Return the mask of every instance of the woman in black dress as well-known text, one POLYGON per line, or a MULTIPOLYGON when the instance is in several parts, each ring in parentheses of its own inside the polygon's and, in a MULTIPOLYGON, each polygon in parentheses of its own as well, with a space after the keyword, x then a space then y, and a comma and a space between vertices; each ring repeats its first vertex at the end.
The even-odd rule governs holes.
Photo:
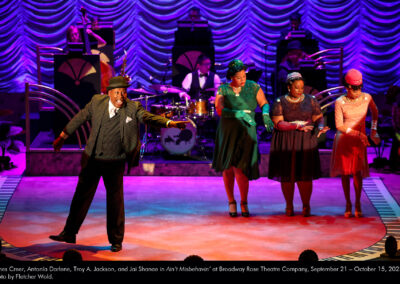
POLYGON ((269 166, 269 172, 268 177, 281 182, 282 191, 286 201, 286 216, 294 216, 294 211, 293 207, 294 185, 297 183, 303 204, 303 216, 307 217, 310 216, 310 201, 312 190, 312 180, 320 178, 320 162, 317 141, 317 139, 321 133, 324 133, 330 129, 319 124, 319 132, 317 137, 314 131, 314 125, 323 121, 320 106, 314 97, 303 93, 304 89, 304 81, 300 73, 294 72, 287 75, 287 80, 288 94, 280 97, 276 100, 271 113, 272 120, 275 127, 271 142, 269 166))

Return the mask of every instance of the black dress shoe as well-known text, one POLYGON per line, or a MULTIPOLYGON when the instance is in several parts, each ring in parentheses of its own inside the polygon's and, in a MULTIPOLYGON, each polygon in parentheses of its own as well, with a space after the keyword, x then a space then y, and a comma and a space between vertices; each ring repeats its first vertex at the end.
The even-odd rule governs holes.
POLYGON ((111 247, 111 251, 114 252, 118 252, 122 250, 122 244, 112 244, 111 247))
POLYGON ((70 243, 76 243, 76 235, 69 235, 64 231, 63 231, 58 235, 50 235, 49 238, 55 241, 70 243))

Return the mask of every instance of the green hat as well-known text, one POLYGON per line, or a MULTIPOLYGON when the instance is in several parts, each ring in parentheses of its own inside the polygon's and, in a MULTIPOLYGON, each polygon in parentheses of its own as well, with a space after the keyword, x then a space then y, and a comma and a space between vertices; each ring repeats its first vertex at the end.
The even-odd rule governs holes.
POLYGON ((240 71, 248 69, 247 68, 247 67, 242 61, 238 59, 235 59, 231 61, 228 66, 228 69, 226 77, 227 79, 231 79, 236 73, 240 71))
POLYGON ((109 80, 109 84, 107 87, 107 91, 108 91, 115 88, 128 88, 130 85, 125 78, 126 77, 120 76, 116 76, 118 77, 113 77, 109 80))

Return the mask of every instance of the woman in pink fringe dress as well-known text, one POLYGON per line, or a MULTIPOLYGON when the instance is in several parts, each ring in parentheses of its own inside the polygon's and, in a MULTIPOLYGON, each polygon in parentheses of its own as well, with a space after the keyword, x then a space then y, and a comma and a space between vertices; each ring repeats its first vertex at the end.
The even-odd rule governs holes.
POLYGON ((371 133, 370 137, 375 144, 379 144, 380 140, 377 132, 378 110, 370 94, 365 93, 361 91, 362 86, 362 74, 357 69, 351 69, 346 74, 344 82, 347 93, 336 100, 335 105, 335 120, 337 132, 335 137, 331 161, 331 177, 342 176, 342 185, 346 201, 346 207, 344 216, 348 218, 352 216, 352 205, 350 197, 350 176, 353 176, 353 181, 355 192, 355 217, 362 217, 361 203, 360 203, 362 188, 362 179, 369 176, 369 171, 366 148, 369 144, 365 129, 365 120, 367 115, 368 109, 371 111, 372 118, 371 133))

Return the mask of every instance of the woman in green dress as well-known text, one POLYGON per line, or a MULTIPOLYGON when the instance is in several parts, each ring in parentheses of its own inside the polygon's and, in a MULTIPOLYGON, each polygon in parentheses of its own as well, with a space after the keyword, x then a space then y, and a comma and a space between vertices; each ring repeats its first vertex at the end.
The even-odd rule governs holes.
POLYGON ((241 215, 248 218, 250 215, 247 204, 247 200, 249 185, 249 180, 254 180, 259 178, 259 170, 258 165, 260 154, 259 156, 255 117, 255 111, 257 104, 262 108, 264 123, 268 131, 272 131, 273 124, 269 116, 269 105, 262 90, 258 84, 254 81, 246 80, 246 68, 242 61, 236 59, 229 63, 226 78, 232 82, 224 84, 219 87, 215 102, 216 108, 221 117, 217 130, 213 162, 212 167, 217 171, 222 171, 225 188, 229 203, 229 214, 232 218, 237 216, 236 202, 234 196, 234 185, 235 177, 239 188, 241 200, 241 215))

